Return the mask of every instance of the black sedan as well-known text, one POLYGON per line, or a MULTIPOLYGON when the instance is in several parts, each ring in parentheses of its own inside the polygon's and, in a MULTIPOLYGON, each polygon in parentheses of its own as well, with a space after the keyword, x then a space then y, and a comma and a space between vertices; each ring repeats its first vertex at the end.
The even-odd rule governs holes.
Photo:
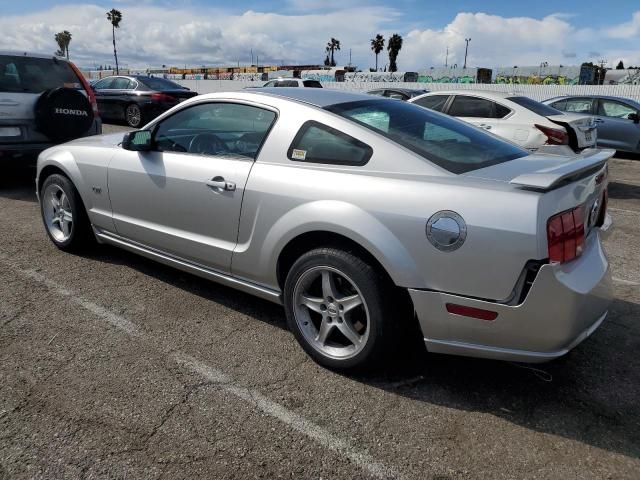
POLYGON ((417 96, 421 95, 425 93, 429 93, 429 90, 421 89, 395 88, 382 88, 365 92, 372 95, 382 96, 390 98, 399 99, 405 101, 417 96))
POLYGON ((182 101, 197 95, 198 94, 174 82, 162 78, 143 76, 111 76, 98 81, 93 85, 101 117, 106 120, 126 121, 128 125, 134 128, 139 128, 159 115, 182 101))

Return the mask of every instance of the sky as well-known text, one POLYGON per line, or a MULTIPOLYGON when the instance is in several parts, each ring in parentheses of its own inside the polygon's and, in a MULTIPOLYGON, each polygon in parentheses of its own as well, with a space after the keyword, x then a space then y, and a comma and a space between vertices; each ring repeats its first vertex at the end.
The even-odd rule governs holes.
MULTIPOLYGON (((229 1, 195 0, 120 0, 85 2, 70 0, 0 0, 0 49, 52 53, 57 49, 53 34, 66 29, 73 34, 70 50, 71 59, 83 67, 114 63, 111 26, 105 12, 115 7, 123 13, 123 20, 116 34, 120 64, 132 67, 156 66, 248 65, 257 61, 261 64, 320 64, 324 61, 326 43, 333 36, 341 41, 342 49, 335 54, 338 65, 354 64, 364 71, 376 64, 369 41, 378 33, 388 37, 397 32, 405 40, 397 61, 400 71, 417 71, 445 64, 463 66, 466 38, 470 38, 467 66, 485 67, 539 65, 543 62, 553 65, 578 65, 584 61, 607 61, 612 68, 621 60, 627 65, 640 65, 640 3, 636 0, 565 0, 561 2, 497 0, 450 0, 446 2, 425 0, 239 0, 229 1)), ((389 63, 386 51, 379 55, 380 69, 389 63)))

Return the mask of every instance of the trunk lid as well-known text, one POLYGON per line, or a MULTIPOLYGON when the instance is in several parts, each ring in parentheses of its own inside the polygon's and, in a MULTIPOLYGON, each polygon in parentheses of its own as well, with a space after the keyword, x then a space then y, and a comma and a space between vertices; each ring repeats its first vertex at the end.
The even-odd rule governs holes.
POLYGON ((593 117, 584 115, 567 113, 563 114, 545 116, 548 120, 556 124, 564 127, 569 135, 569 143, 574 150, 578 150, 586 148, 592 148, 596 146, 597 140, 597 125, 593 117))

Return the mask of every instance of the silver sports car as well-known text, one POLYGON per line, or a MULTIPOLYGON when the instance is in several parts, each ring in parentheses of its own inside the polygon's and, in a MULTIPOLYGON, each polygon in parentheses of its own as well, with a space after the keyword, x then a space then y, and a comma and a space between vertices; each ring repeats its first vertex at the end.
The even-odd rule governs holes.
POLYGON ((417 320, 428 351, 516 361, 539 362, 562 356, 593 332, 605 320, 610 299, 609 265, 601 245, 601 228, 607 216, 607 161, 614 151, 587 150, 576 156, 533 154, 456 119, 405 102, 322 89, 275 88, 203 95, 183 102, 137 132, 80 139, 45 151, 39 156, 37 186, 44 225, 51 240, 62 250, 77 250, 95 239, 284 305, 288 325, 303 348, 320 364, 337 369, 368 368, 391 357, 417 320))

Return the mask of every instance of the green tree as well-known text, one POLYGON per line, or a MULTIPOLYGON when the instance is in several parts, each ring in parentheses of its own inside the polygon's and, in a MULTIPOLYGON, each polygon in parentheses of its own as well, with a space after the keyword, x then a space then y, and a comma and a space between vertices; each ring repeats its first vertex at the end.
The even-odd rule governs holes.
POLYGON ((112 24, 112 37, 113 41, 114 55, 116 66, 116 75, 120 74, 119 73, 118 59, 117 55, 115 33, 115 29, 119 27, 122 20, 122 13, 115 9, 113 9, 106 13, 108 21, 112 24))
POLYGON ((622 60, 620 60, 616 67, 616 70, 623 70, 625 69, 624 64, 622 60))
POLYGON ((67 59, 69 59, 69 45, 72 39, 72 35, 69 31, 65 30, 54 35, 55 40, 58 45, 59 49, 56 53, 57 56, 66 56, 67 59))
POLYGON ((371 49, 375 54, 375 71, 378 71, 378 55, 384 50, 385 42, 383 35, 377 34, 375 38, 371 40, 371 49))
POLYGON ((334 52, 340 50, 340 41, 332 37, 326 46, 326 52, 330 59, 330 66, 336 66, 336 63, 334 57, 334 52))
POLYGON ((395 34, 390 37, 387 44, 387 48, 389 55, 389 72, 397 72, 397 58, 403 44, 403 38, 399 34, 395 34))

